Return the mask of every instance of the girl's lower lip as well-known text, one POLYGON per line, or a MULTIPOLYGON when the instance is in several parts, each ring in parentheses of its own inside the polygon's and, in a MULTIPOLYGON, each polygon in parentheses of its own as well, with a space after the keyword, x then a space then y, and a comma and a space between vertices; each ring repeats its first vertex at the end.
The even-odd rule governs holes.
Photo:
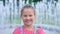
POLYGON ((29 23, 28 21, 27 23, 29 23))
POLYGON ((24 22, 28 23, 30 22, 26 21, 24 22))

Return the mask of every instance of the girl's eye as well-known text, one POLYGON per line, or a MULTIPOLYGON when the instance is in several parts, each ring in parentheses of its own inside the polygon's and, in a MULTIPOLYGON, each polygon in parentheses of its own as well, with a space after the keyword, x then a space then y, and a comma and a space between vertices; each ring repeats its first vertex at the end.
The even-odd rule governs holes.
POLYGON ((33 15, 28 15, 31 17, 33 15))
POLYGON ((27 15, 24 15, 24 17, 27 17, 27 15))

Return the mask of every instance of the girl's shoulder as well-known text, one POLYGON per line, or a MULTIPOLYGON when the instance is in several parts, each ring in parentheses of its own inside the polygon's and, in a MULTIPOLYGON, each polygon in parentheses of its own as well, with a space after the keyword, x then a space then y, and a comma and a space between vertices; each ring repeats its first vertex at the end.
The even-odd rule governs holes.
POLYGON ((37 31, 38 30, 42 30, 42 27, 40 26, 36 26, 37 31))
POLYGON ((37 26, 36 29, 37 29, 37 33, 42 34, 44 34, 44 32, 41 26, 37 26))
POLYGON ((20 32, 20 27, 18 26, 14 28, 13 34, 19 34, 20 32))

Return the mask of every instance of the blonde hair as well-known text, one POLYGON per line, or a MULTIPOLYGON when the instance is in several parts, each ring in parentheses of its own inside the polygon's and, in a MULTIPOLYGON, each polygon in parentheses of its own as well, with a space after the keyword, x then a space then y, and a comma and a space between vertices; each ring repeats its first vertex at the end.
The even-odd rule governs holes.
POLYGON ((35 11, 34 7, 28 4, 24 6, 21 10, 21 16, 23 11, 25 8, 32 8, 34 10, 34 14, 35 16, 35 11))

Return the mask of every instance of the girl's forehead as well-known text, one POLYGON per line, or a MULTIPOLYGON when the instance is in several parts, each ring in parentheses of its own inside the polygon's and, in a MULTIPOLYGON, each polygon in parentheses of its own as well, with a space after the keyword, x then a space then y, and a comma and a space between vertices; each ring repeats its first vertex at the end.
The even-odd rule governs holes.
POLYGON ((25 12, 34 12, 34 9, 30 8, 26 8, 22 11, 25 12))
POLYGON ((27 8, 23 10, 22 14, 34 14, 34 10, 30 8, 27 8))
POLYGON ((22 8, 26 10, 27 9, 33 9, 31 10, 35 9, 31 7, 25 7, 27 8, 22 8))

